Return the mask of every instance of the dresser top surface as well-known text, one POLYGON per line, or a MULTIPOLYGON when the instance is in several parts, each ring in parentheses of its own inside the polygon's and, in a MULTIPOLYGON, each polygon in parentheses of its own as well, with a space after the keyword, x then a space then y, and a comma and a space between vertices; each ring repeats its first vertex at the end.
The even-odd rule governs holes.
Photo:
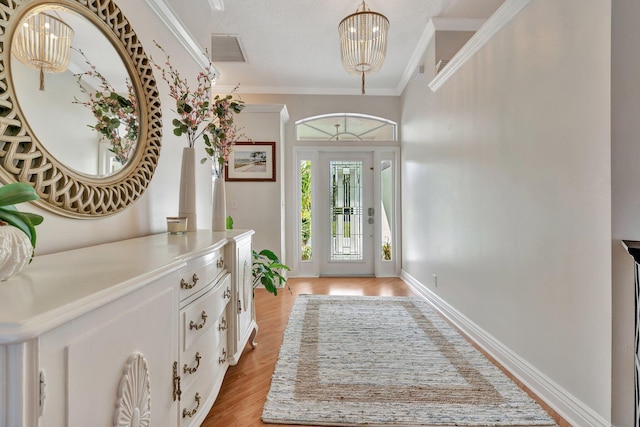
POLYGON ((0 283, 0 343, 17 342, 30 338, 136 290, 183 267, 190 260, 223 247, 229 242, 252 235, 253 230, 233 230, 226 232, 214 232, 203 230, 180 235, 158 234, 35 257, 32 263, 18 275, 0 283))

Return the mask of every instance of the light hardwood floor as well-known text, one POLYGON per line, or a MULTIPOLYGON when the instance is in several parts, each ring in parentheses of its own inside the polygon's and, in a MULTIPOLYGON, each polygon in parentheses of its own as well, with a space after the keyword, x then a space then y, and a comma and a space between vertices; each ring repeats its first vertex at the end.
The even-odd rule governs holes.
MULTIPOLYGON (((288 279, 291 290, 283 289, 275 297, 262 289, 255 289, 256 316, 259 329, 256 340, 259 345, 254 349, 247 345, 238 364, 229 368, 225 377, 221 391, 212 409, 201 427, 246 427, 261 426, 284 427, 284 425, 261 423, 261 416, 263 405, 270 386, 271 378, 282 342, 282 338, 292 306, 297 295, 304 294, 407 296, 415 295, 409 287, 399 278, 320 278, 316 279, 288 279)), ((554 418, 561 427, 570 426, 533 395, 554 418)))

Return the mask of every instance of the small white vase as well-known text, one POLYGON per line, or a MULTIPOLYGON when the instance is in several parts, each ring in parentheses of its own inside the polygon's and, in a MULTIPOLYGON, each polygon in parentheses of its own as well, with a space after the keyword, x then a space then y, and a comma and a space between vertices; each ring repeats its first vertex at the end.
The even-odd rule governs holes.
POLYGON ((223 177, 216 177, 214 174, 212 185, 212 231, 226 231, 226 205, 225 182, 223 177))
POLYGON ((179 207, 179 217, 187 217, 187 231, 197 231, 195 180, 195 150, 192 146, 183 148, 180 180, 179 207))
POLYGON ((33 253, 33 248, 29 238, 24 232, 13 226, 4 223, 0 228, 0 281, 4 281, 18 274, 28 265, 33 253))

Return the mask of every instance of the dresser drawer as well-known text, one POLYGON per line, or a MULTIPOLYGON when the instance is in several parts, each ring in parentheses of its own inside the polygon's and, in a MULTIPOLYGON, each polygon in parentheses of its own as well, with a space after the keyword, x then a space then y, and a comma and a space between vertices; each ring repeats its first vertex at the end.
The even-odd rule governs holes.
POLYGON ((206 402, 207 399, 215 399, 214 391, 219 389, 221 385, 228 366, 227 357, 228 349, 225 335, 223 339, 213 351, 213 360, 206 364, 202 365, 202 369, 193 379, 190 383, 183 383, 182 393, 180 403, 180 411, 181 427, 188 427, 195 426, 194 421, 199 420, 203 420, 203 416, 202 412, 214 401, 206 402))
POLYGON ((180 283, 180 299, 183 300, 203 289, 225 271, 225 264, 222 250, 220 249, 191 261, 185 267, 180 270, 179 285, 180 283))
POLYGON ((181 352, 180 359, 180 373, 182 380, 182 387, 189 388, 194 381, 206 371, 209 365, 217 365, 226 362, 227 342, 227 331, 228 327, 226 310, 219 317, 209 330, 205 333, 186 351, 181 352))
MULTIPOLYGON (((192 302, 181 310, 181 314, 182 346, 181 351, 188 351, 196 341, 207 333, 221 316, 230 300, 231 294, 231 289, 230 274, 227 274, 223 279, 218 282, 214 288, 192 302)), ((230 319, 225 319, 228 323, 230 319)))

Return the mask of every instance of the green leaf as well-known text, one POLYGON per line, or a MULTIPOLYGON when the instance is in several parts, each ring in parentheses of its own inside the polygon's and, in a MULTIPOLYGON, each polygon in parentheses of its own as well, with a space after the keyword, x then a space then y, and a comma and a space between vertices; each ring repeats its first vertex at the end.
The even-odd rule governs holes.
POLYGON ((174 135, 178 136, 182 136, 182 130, 179 128, 175 128, 173 131, 174 135))
POLYGON ((259 255, 262 256, 266 257, 271 260, 274 261, 279 261, 279 260, 276 254, 272 251, 267 249, 264 249, 260 251, 259 255))
POLYGON ((37 200, 39 198, 33 187, 28 184, 21 182, 14 182, 0 187, 0 206, 6 206, 24 202, 37 200))
POLYGON ((40 225, 43 222, 44 218, 43 216, 37 214, 26 212, 20 212, 24 215, 28 217, 31 222, 34 226, 40 225))

